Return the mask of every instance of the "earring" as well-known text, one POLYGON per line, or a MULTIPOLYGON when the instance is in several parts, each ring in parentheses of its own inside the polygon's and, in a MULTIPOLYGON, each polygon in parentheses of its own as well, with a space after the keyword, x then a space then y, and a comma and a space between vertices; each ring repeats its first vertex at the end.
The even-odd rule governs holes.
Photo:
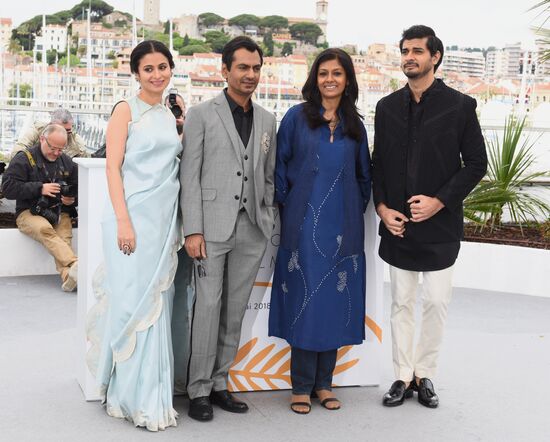
POLYGON ((344 94, 345 96, 349 96, 348 86, 346 86, 345 89, 344 94))

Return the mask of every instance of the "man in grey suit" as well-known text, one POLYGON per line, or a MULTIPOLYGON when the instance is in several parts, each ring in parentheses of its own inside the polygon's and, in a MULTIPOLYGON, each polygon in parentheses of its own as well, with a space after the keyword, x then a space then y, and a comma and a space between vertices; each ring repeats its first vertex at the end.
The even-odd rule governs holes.
POLYGON ((274 223, 273 204, 274 187, 273 180, 276 144, 276 122, 274 116, 251 100, 259 81, 263 58, 262 49, 248 37, 238 37, 227 43, 222 54, 222 74, 227 82, 227 88, 215 98, 190 108, 186 117, 183 142, 184 148, 181 166, 181 206, 186 250, 194 262, 196 293, 191 339, 188 391, 190 400, 189 416, 202 422, 213 419, 212 403, 230 412, 244 413, 249 407, 227 392, 227 377, 238 348, 243 317, 274 223))

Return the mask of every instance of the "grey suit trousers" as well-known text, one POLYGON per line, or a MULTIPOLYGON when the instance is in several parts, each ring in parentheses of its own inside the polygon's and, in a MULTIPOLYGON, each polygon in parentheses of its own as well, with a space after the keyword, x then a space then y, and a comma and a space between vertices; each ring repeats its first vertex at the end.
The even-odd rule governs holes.
POLYGON ((233 232, 227 241, 219 242, 206 242, 207 258, 201 262, 206 275, 200 277, 198 270, 199 262, 195 260, 194 268, 196 291, 191 340, 191 353, 189 369, 189 380, 187 389, 190 399, 208 395, 213 391, 227 390, 228 373, 237 352, 240 339, 242 322, 246 308, 268 241, 259 228, 251 222, 246 212, 239 211, 233 232))

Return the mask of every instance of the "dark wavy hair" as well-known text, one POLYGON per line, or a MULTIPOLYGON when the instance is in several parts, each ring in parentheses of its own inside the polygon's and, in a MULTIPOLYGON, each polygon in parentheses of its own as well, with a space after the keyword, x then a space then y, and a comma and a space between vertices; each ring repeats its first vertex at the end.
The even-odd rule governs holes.
POLYGON ((130 57, 130 66, 131 72, 135 74, 138 73, 139 64, 141 60, 144 56, 148 54, 157 52, 163 54, 167 59, 169 63, 170 68, 173 69, 175 68, 173 57, 166 45, 159 41, 155 40, 145 40, 137 45, 132 51, 130 57))
POLYGON ((399 43, 399 48, 401 52, 404 40, 410 40, 419 38, 423 38, 427 37, 427 47, 430 52, 431 56, 434 56, 439 50, 440 54, 440 58, 438 62, 434 67, 434 74, 443 61, 444 49, 442 41, 437 37, 433 29, 427 26, 421 25, 414 25, 409 28, 404 30, 402 34, 402 37, 399 43))
POLYGON ((350 56, 343 50, 336 48, 328 48, 320 53, 316 58, 311 68, 307 79, 302 89, 302 94, 305 101, 304 106, 304 111, 308 122, 311 128, 317 128, 328 122, 319 111, 322 104, 322 98, 317 83, 318 73, 320 65, 326 61, 337 60, 341 65, 346 73, 347 85, 344 93, 341 98, 337 112, 341 111, 343 118, 343 130, 344 134, 357 141, 361 141, 364 132, 362 121, 363 117, 359 112, 356 106, 358 95, 358 86, 353 63, 350 56))

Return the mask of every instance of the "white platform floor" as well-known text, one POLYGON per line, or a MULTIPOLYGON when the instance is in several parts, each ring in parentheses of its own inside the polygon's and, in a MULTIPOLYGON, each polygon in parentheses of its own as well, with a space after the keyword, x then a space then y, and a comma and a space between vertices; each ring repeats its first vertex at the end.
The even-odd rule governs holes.
MULTIPOLYGON (((61 292, 57 276, 0 278, 0 441, 220 441, 386 441, 496 441, 541 442, 550 440, 550 299, 461 289, 456 289, 450 309, 446 338, 440 361, 440 374, 433 380, 442 405, 436 410, 426 409, 414 399, 397 408, 389 409, 381 406, 381 397, 393 380, 389 323, 386 313, 383 359, 383 378, 380 387, 358 387, 337 389, 337 394, 344 404, 341 410, 331 413, 315 403, 311 415, 299 416, 288 409, 289 393, 284 391, 239 394, 252 408, 246 415, 233 415, 216 408, 214 421, 207 423, 194 422, 187 415, 188 399, 177 397, 174 406, 180 414, 179 426, 156 434, 134 428, 130 423, 108 417, 98 402, 86 403, 73 374, 77 297, 61 292)), ((390 299, 386 285, 385 304, 388 312, 390 299)))

